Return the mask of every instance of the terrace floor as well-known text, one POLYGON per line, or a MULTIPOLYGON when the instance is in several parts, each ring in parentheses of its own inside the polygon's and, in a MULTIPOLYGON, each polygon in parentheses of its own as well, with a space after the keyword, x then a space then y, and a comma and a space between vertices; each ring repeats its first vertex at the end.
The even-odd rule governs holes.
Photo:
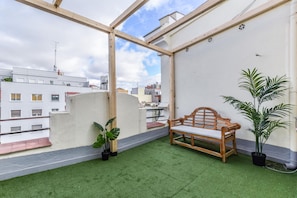
POLYGON ((232 156, 228 158, 227 163, 222 163, 220 159, 212 156, 175 145, 170 145, 168 135, 154 141, 121 152, 116 156, 107 161, 97 159, 38 173, 7 180, 0 182, 1 189, 0 193, 0 197, 88 197, 131 198, 172 197, 176 198, 199 197, 256 197, 296 197, 297 193, 296 183, 297 179, 297 173, 291 174, 285 174, 273 171, 263 167, 252 165, 250 157, 245 155, 232 156))
MULTIPOLYGON (((94 159, 98 159, 100 155, 100 149, 96 149, 91 146, 84 146, 82 147, 65 149, 61 150, 42 152, 38 154, 34 154, 21 156, 17 157, 11 157, 4 159, 0 159, 0 181, 16 177, 30 174, 38 172, 78 163, 94 159)), ((156 128, 149 132, 143 133, 119 140, 118 143, 118 148, 119 152, 129 149, 154 140, 167 135, 168 133, 168 127, 162 127, 160 128, 156 128)), ((2 148, 0 144, 0 151, 12 151, 11 147, 19 149, 13 152, 21 151, 29 147, 25 145, 34 145, 45 146, 45 144, 35 144, 39 142, 44 143, 49 142, 48 138, 44 138, 48 141, 39 140, 35 140, 28 143, 20 142, 12 144, 5 144, 2 148), (31 142, 37 142, 34 144, 31 142)), ((39 149, 36 146, 35 149, 39 149)), ((2 153, 5 155, 5 152, 2 153)))

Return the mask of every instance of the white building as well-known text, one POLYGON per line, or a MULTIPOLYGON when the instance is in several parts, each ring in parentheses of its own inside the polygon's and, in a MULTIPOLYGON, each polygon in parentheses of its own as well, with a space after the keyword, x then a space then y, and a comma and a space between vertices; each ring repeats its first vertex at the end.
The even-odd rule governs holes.
POLYGON ((13 70, 0 70, 1 83, 0 86, 1 95, 0 112, 0 125, 1 129, 0 144, 27 140, 46 137, 49 137, 49 112, 56 111, 64 111, 66 98, 69 95, 80 93, 91 92, 93 89, 88 86, 88 82, 86 78, 80 77, 65 76, 60 72, 29 69, 21 68, 13 68, 13 70), (10 78, 12 82, 9 81, 10 78))

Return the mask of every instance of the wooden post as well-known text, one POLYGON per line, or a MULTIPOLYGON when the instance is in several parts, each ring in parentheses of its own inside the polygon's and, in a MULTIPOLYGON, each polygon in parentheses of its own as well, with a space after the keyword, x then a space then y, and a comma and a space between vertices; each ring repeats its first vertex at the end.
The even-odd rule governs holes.
MULTIPOLYGON (((109 100, 109 117, 111 118, 116 117, 116 70, 115 51, 115 35, 113 31, 109 33, 109 92, 108 96, 109 100)), ((117 125, 115 120, 112 127, 116 127, 117 125)))
POLYGON ((170 112, 169 119, 174 119, 175 117, 175 67, 174 58, 174 54, 170 56, 170 73, 169 71, 170 75, 170 95, 169 112, 170 112))

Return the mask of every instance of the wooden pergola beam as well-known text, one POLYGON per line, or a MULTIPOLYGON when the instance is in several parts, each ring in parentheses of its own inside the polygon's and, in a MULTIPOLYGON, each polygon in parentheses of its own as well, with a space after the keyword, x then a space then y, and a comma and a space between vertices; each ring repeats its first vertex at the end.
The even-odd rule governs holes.
POLYGON ((208 10, 209 10, 225 0, 211 0, 207 1, 196 9, 184 17, 178 20, 177 22, 170 25, 146 40, 149 44, 150 43, 156 40, 167 33, 191 20, 197 16, 200 15, 208 10))
POLYGON ((59 7, 62 2, 62 0, 55 0, 54 5, 56 8, 59 7))
POLYGON ((222 32, 226 30, 242 23, 250 19, 260 15, 268 11, 285 3, 292 0, 270 0, 270 1, 236 18, 220 26, 215 28, 204 34, 197 37, 192 40, 181 45, 173 49, 172 52, 175 53, 194 45, 206 39, 222 32))
MULTIPOLYGON (((46 2, 42 0, 15 0, 17 1, 25 4, 30 6, 44 11, 61 17, 69 20, 98 30, 109 34, 110 33, 114 30, 110 27, 98 22, 70 11, 66 10, 62 8, 57 9, 54 5, 46 2)), ((148 44, 142 40, 117 30, 114 31, 116 37, 119 37, 134 43, 148 48, 163 54, 168 55, 170 56, 172 53, 160 47, 150 44, 148 44)))
POLYGON ((111 28, 103 24, 97 22, 88 18, 82 16, 70 11, 66 10, 62 8, 57 9, 54 5, 41 0, 15 0, 17 1, 30 6, 44 11, 58 16, 83 25, 102 31, 106 33, 110 33, 111 32, 111 28))
POLYGON ((134 13, 147 2, 150 0, 138 0, 136 1, 126 10, 119 16, 110 24, 110 27, 114 29, 115 28, 128 18, 130 16, 134 13))
MULTIPOLYGON (((114 32, 110 32, 108 36, 109 40, 109 91, 108 95, 109 107, 109 117, 112 118, 117 116, 116 112, 117 106, 116 99, 116 66, 115 47, 115 36, 114 32)), ((117 121, 118 120, 115 120, 113 128, 114 126, 115 128, 117 121)))
POLYGON ((146 43, 146 42, 130 35, 117 30, 114 30, 116 36, 118 37, 126 40, 137 44, 139 45, 153 50, 166 55, 171 56, 173 53, 169 51, 155 45, 146 43))

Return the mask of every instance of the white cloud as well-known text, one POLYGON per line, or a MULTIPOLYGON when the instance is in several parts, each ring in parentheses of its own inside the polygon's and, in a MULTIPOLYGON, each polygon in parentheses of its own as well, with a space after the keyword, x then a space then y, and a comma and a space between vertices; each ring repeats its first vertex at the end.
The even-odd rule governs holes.
MULTIPOLYGON (((77 76, 85 76, 92 82, 97 83, 100 76, 108 74, 108 39, 107 34, 67 20, 15 1, 9 0, 0 0, 0 68, 11 68, 15 66, 31 68, 52 70, 55 62, 55 43, 57 43, 57 48, 56 60, 58 68, 66 75, 77 76)), ((118 87, 129 88, 148 83, 160 82, 160 73, 153 76, 149 74, 146 67, 158 64, 158 58, 152 59, 152 51, 139 47, 131 47, 131 43, 127 43, 117 50, 117 67, 118 87)), ((102 23, 108 25, 121 13, 135 1, 133 0, 112 0, 106 1, 90 0, 86 1, 76 0, 63 0, 61 6, 63 8, 93 19, 102 23)), ((168 8, 168 4, 180 1, 164 0, 150 0, 146 5, 146 9, 154 9, 162 7, 168 8)), ((52 3, 52 0, 46 0, 47 2, 52 3)), ((151 20, 158 20, 158 18, 153 18, 151 20)))
POLYGON ((160 8, 162 6, 166 5, 171 1, 169 0, 150 0, 149 2, 145 4, 145 9, 147 10, 151 10, 160 8))

